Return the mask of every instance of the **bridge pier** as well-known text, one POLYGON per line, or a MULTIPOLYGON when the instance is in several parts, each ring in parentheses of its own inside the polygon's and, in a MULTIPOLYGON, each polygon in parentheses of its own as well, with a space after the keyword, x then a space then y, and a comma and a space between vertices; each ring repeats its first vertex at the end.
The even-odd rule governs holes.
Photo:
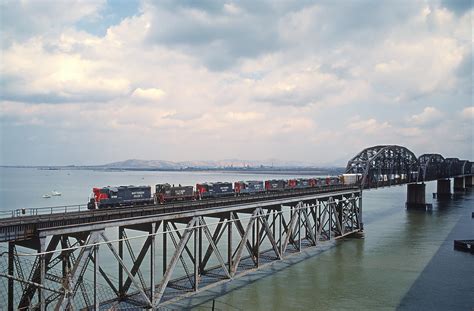
POLYGON ((426 209, 430 207, 432 205, 426 203, 425 195, 426 189, 426 184, 422 183, 421 184, 415 183, 413 184, 407 184, 407 195, 406 208, 409 209, 426 209))
POLYGON ((465 178, 463 177, 455 177, 454 180, 454 191, 465 191, 466 187, 465 186, 465 178))
POLYGON ((439 198, 450 198, 451 196, 451 183, 450 179, 438 179, 437 182, 437 191, 436 196, 439 198))
MULTIPOLYGON (((14 242, 8 242, 8 275, 13 276, 14 274, 14 249, 15 247, 14 242)), ((14 281, 11 277, 8 280, 8 303, 7 305, 8 311, 12 311, 15 309, 14 304, 14 281)))

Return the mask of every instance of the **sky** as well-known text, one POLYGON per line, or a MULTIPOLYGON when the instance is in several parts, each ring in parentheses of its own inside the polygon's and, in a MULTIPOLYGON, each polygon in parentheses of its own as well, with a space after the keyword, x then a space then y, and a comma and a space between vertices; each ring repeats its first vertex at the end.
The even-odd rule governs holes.
POLYGON ((407 147, 417 155, 425 153, 440 153, 445 156, 474 160, 474 142, 472 1, 468 0, 448 1, 389 0, 317 1, 158 1, 0 0, 0 165, 86 165, 133 159, 184 161, 229 159, 301 161, 307 163, 344 165, 353 156, 366 147, 382 144, 395 144, 407 147))

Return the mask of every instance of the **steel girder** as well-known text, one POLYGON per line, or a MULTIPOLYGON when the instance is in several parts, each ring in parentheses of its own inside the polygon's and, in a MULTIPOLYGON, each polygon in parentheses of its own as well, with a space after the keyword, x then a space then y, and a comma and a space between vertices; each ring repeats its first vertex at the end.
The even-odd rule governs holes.
POLYGON ((462 175, 462 174, 464 163, 457 158, 446 158, 445 160, 447 168, 448 174, 450 177, 462 175))
POLYGON ((418 159, 420 166, 420 179, 423 181, 429 181, 448 177, 449 175, 447 164, 443 156, 439 154, 422 154, 418 159))
POLYGON ((473 162, 469 161, 465 161, 463 167, 463 175, 473 175, 474 173, 474 171, 473 162))
POLYGON ((380 145, 364 149, 349 161, 346 168, 346 173, 357 173, 362 174, 361 188, 367 188, 392 185, 393 184, 414 182, 418 181, 418 173, 420 166, 417 158, 410 150, 404 147, 395 145, 380 145))
MULTIPOLYGON (((14 245, 10 257, 18 262, 9 264, 8 275, 0 275, 0 280, 13 280, 17 294, 23 292, 22 297, 10 298, 12 305, 14 299, 18 304, 11 308, 71 310, 76 309, 110 309, 124 305, 146 308, 156 308, 178 298, 250 272, 258 268, 329 240, 362 230, 361 192, 355 189, 352 194, 331 196, 324 198, 312 199, 266 208, 259 207, 243 210, 156 222, 119 228, 117 236, 122 240, 116 241, 108 229, 57 235, 43 239, 36 262, 28 266, 17 254, 14 245), (111 272, 110 257, 116 264, 123 275, 117 278, 117 270, 111 272), (163 268, 161 272, 156 269, 156 262, 161 256, 163 260, 163 268), (141 244, 130 230, 141 231, 141 244), (160 234, 163 238, 157 239, 160 234)), ((7 297, 13 297, 13 292, 9 292, 7 297)))

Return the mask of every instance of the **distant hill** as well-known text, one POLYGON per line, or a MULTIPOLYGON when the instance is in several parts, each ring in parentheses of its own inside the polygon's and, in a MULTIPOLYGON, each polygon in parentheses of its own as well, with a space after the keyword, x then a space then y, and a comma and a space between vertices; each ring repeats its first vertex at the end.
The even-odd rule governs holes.
POLYGON ((213 161, 190 161, 176 162, 160 160, 149 160, 130 159, 123 161, 115 162, 97 166, 98 167, 114 169, 169 169, 174 170, 179 169, 200 168, 204 169, 233 168, 307 168, 314 168, 317 166, 309 163, 294 161, 282 161, 273 159, 261 161, 249 160, 229 159, 213 161))
POLYGON ((178 169, 183 168, 179 164, 170 161, 156 160, 148 160, 128 159, 128 160, 117 162, 115 162, 103 165, 99 165, 98 167, 110 168, 125 169, 138 169, 142 168, 149 169, 155 168, 156 169, 178 169))

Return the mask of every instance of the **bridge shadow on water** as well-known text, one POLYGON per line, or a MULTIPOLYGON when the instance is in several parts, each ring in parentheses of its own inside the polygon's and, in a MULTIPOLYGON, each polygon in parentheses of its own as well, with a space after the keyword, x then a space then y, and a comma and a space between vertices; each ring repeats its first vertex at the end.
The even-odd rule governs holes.
MULTIPOLYGON (((474 239, 474 219, 471 215, 474 211, 474 194, 472 188, 463 193, 456 193, 452 198, 436 200, 436 208, 432 214, 439 217, 439 222, 448 217, 455 223, 444 240, 423 270, 399 303, 397 310, 470 310, 474 308, 474 258, 472 254, 457 251, 453 249, 453 241, 457 239, 474 239)), ((424 218, 421 211, 410 211, 408 217, 418 218, 412 232, 420 225, 424 218)))
POLYGON ((216 310, 223 309, 219 304, 224 304, 226 310, 243 310, 241 307, 218 301, 218 298, 231 292, 242 288, 302 262, 315 257, 329 250, 334 248, 345 239, 351 239, 351 237, 345 237, 344 239, 333 241, 320 242, 319 246, 307 249, 303 249, 300 253, 295 252, 281 261, 274 261, 259 269, 252 269, 250 273, 239 276, 230 282, 225 282, 192 295, 192 296, 182 299, 176 302, 164 305, 165 310, 168 309, 177 310, 175 309, 183 310, 198 309, 206 310, 210 309, 214 299, 215 300, 216 310))

